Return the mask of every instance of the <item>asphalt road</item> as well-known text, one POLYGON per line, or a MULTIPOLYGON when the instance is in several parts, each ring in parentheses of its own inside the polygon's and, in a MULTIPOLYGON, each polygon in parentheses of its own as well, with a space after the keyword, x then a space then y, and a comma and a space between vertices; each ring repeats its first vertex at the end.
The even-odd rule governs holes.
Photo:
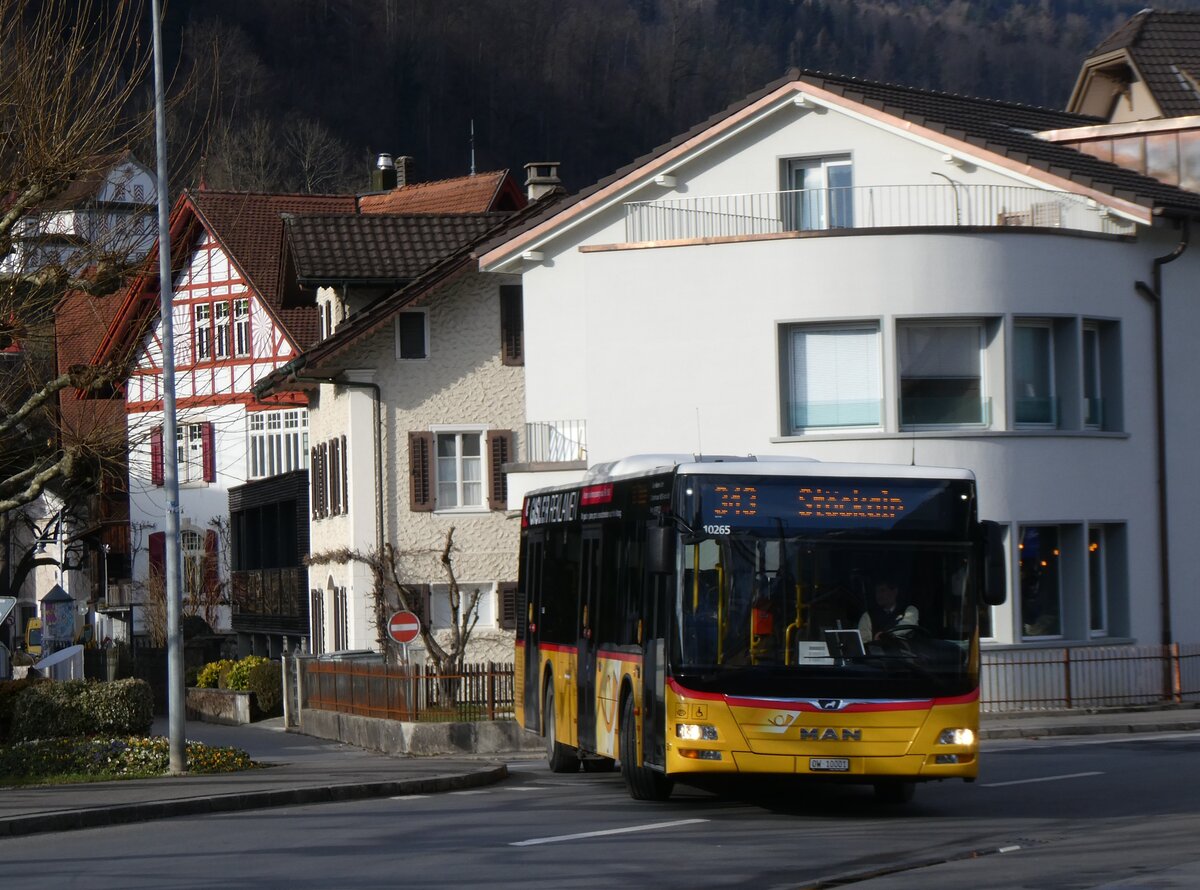
POLYGON ((511 778, 487 789, 164 821, 0 841, 0 870, 6 886, 59 888, 264 887, 690 887, 1021 888, 1159 888, 1200 886, 1200 804, 1200 733, 984 743, 983 776, 972 786, 960 782, 921 786, 911 805, 878 805, 868 789, 773 782, 737 795, 681 787, 668 803, 630 801, 617 774, 552 775, 537 761, 510 763, 511 778))

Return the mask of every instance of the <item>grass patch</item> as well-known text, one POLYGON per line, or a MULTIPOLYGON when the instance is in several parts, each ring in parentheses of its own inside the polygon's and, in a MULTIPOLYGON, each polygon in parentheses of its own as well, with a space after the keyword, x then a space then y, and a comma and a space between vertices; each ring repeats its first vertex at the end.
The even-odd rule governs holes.
MULTIPOLYGON (((169 770, 169 740, 165 737, 143 737, 134 736, 42 739, 0 746, 0 786, 62 784, 156 777, 167 775, 169 770)), ((192 774, 226 773, 256 768, 257 764, 242 749, 210 746, 188 740, 186 744, 187 769, 192 774)))

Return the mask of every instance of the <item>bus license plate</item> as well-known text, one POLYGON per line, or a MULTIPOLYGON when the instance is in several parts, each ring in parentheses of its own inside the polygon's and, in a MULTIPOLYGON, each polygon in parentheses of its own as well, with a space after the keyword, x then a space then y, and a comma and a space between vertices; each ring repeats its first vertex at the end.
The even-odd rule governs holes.
POLYGON ((809 767, 811 771, 849 771, 850 763, 848 759, 844 758, 810 758, 809 767))

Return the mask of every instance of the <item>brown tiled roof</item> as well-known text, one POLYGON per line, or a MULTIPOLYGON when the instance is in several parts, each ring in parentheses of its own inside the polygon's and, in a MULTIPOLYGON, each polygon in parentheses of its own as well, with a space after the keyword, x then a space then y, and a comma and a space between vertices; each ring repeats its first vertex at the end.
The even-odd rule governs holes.
MULTIPOLYGON (((118 293, 97 297, 82 291, 72 291, 65 295, 56 308, 55 315, 56 356, 59 373, 64 373, 73 365, 89 363, 121 304, 122 294, 118 293)), ((73 388, 60 392, 61 425, 65 437, 76 439, 85 438, 98 429, 123 431, 125 422, 124 402, 118 398, 82 399, 73 388)))
POLYGON ((546 221, 692 139, 789 83, 810 84, 897 118, 1098 191, 1148 207, 1162 207, 1200 214, 1200 196, 1075 150, 1037 137, 1036 132, 1104 124, 1101 118, 995 100, 968 97, 817 72, 794 70, 787 74, 550 209, 505 232, 504 236, 481 246, 480 254, 489 252, 514 237, 546 221))
POLYGON ((416 278, 424 270, 501 223, 510 214, 496 213, 471 214, 347 215, 285 215, 284 220, 286 237, 294 258, 298 279, 305 283, 354 280, 400 283, 416 278))
POLYGON ((282 308, 281 263, 284 246, 283 214, 309 214, 354 213, 353 196, 274 194, 197 190, 188 192, 188 197, 215 236, 219 240, 255 290, 267 303, 301 349, 316 341, 318 333, 318 322, 315 306, 282 308))
POLYGON ((1200 114, 1200 12, 1168 12, 1146 9, 1134 16, 1105 39, 1092 53, 1093 57, 1121 50, 1127 51, 1165 117, 1173 117, 1200 114))
POLYGON ((365 214, 456 213, 483 213, 496 210, 516 210, 525 204, 520 190, 511 182, 507 169, 442 180, 409 184, 386 192, 361 195, 358 200, 358 210, 365 214))

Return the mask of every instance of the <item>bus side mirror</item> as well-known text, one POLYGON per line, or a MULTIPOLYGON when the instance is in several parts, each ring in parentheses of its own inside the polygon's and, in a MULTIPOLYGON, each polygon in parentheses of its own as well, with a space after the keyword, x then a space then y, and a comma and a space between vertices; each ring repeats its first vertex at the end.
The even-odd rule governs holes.
POLYGON ((980 523, 982 528, 984 549, 983 602, 989 606, 1000 606, 1007 600, 1007 556, 1004 545, 1004 530, 1000 524, 994 521, 985 520, 980 523))
POLYGON ((657 574, 668 574, 674 572, 676 560, 675 545, 676 536, 675 529, 669 525, 660 525, 654 524, 647 527, 646 546, 646 565, 647 571, 657 574))

